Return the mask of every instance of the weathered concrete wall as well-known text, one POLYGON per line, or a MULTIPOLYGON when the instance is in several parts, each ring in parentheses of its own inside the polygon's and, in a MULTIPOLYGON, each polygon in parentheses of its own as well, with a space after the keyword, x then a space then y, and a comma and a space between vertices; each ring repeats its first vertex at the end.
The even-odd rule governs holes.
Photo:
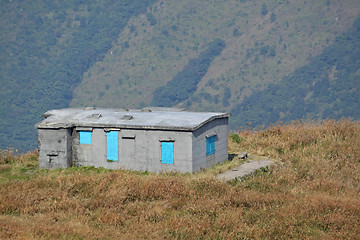
POLYGON ((80 135, 79 131, 75 130, 74 129, 72 146, 73 154, 73 165, 78 167, 83 166, 87 166, 102 167, 97 163, 102 160, 106 160, 106 133, 103 129, 99 128, 93 128, 91 136, 91 144, 80 144, 80 135))
POLYGON ((217 119, 206 124, 200 128, 193 132, 193 157, 193 171, 198 171, 202 168, 207 168, 213 165, 224 161, 228 159, 228 118, 224 118, 220 119, 217 119), (211 135, 216 133, 215 138, 215 153, 206 157, 206 141, 207 135, 211 135))
POLYGON ((71 148, 72 140, 72 129, 38 129, 39 153, 39 167, 44 169, 59 168, 66 168, 72 166, 72 146, 71 148))
POLYGON ((106 156, 107 152, 107 142, 106 131, 102 128, 92 128, 91 140, 91 144, 80 144, 80 133, 75 129, 38 129, 39 141, 39 162, 40 168, 66 168, 72 166, 89 166, 102 167, 110 169, 124 169, 155 172, 166 171, 192 172, 198 171, 202 168, 206 168, 228 159, 228 118, 223 118, 214 120, 197 129, 195 132, 179 131, 153 130, 135 129, 123 129, 119 130, 118 140, 119 146, 118 151, 119 157, 119 161, 108 161, 106 156), (161 162, 161 141, 169 141, 170 140, 174 142, 174 164, 165 164, 161 162), (206 137, 215 133, 215 153, 206 157, 206 137))
POLYGON ((192 172, 192 133, 180 131, 176 132, 172 131, 144 130, 128 129, 121 129, 118 136, 119 148, 119 160, 111 162, 107 161, 106 153, 107 149, 106 144, 106 132, 101 128, 94 128, 92 131, 92 144, 79 144, 80 139, 78 131, 74 131, 73 146, 73 161, 75 166, 89 166, 102 167, 110 169, 128 169, 142 171, 150 171, 154 172, 167 171, 192 172), (174 164, 165 164, 161 163, 161 140, 170 140, 174 140, 174 164))

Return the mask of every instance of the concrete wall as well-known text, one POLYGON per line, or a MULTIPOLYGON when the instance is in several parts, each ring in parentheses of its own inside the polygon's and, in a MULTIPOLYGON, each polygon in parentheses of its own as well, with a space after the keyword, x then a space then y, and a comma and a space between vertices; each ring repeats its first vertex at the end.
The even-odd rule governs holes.
POLYGON ((216 119, 206 124, 200 128, 196 130, 193 134, 193 157, 193 168, 192 166, 193 171, 198 171, 203 168, 207 168, 213 165, 224 161, 228 159, 228 118, 223 118, 221 119, 216 119), (206 157, 206 141, 207 135, 212 135, 215 134, 215 153, 206 157))
POLYGON ((72 129, 38 129, 39 154, 39 167, 44 169, 55 168, 66 168, 72 166, 72 146, 71 148, 72 140, 72 129))
POLYGON ((78 167, 83 166, 91 166, 100 167, 103 166, 98 164, 99 160, 106 160, 106 133, 103 129, 97 128, 93 128, 91 136, 91 144, 80 144, 80 131, 74 130, 73 135, 72 147, 73 155, 73 165, 78 167))
POLYGON ((194 132, 132 129, 123 129, 119 130, 118 140, 119 144, 119 160, 110 162, 106 158, 107 145, 106 131, 102 128, 92 128, 91 144, 80 144, 80 135, 78 130, 74 129, 38 129, 39 141, 39 162, 40 168, 66 168, 72 166, 87 166, 102 167, 110 169, 124 169, 155 172, 166 171, 192 172, 198 171, 202 168, 206 168, 228 159, 228 118, 214 120, 206 124, 194 132), (170 140, 174 142, 174 164, 163 164, 161 161, 161 141, 169 141, 170 140), (206 157, 206 137, 215 133, 215 153, 206 157))
POLYGON ((180 131, 177 132, 171 131, 124 129, 119 130, 119 160, 111 162, 107 161, 106 152, 106 132, 101 128, 94 128, 92 131, 92 144, 79 144, 80 139, 78 131, 74 131, 73 137, 73 161, 75 166, 89 166, 102 167, 110 169, 126 169, 142 171, 150 171, 154 172, 167 171, 192 172, 192 133, 180 131), (174 164, 165 164, 161 163, 161 140, 170 140, 174 141, 174 164))

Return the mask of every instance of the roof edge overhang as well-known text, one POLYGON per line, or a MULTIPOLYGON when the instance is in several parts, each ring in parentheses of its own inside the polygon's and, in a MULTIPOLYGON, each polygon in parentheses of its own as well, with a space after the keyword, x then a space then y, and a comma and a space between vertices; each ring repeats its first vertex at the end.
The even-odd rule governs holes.
POLYGON ((225 113, 223 114, 211 117, 205 121, 201 123, 192 129, 192 131, 194 131, 205 125, 210 122, 216 119, 227 118, 231 116, 231 113, 225 113))
POLYGON ((104 128, 113 128, 130 129, 157 130, 162 130, 185 131, 194 131, 205 125, 210 122, 216 119, 227 118, 231 116, 231 114, 229 113, 224 113, 224 114, 213 116, 194 127, 186 127, 164 126, 142 126, 127 124, 104 124, 100 123, 84 124, 78 123, 80 124, 72 124, 50 123, 44 123, 45 120, 44 120, 40 122, 35 125, 35 128, 42 129, 55 129, 66 128, 81 127, 104 128))

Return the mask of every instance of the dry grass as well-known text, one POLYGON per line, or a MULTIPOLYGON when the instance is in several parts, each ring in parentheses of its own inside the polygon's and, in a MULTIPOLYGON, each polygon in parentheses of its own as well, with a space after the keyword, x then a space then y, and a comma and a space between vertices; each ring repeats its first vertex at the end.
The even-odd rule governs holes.
POLYGON ((242 131, 238 133, 240 139, 239 143, 230 142, 230 152, 236 153, 247 151, 252 155, 262 155, 283 163, 282 167, 275 168, 266 173, 260 173, 241 182, 224 183, 216 180, 212 175, 223 170, 235 163, 227 163, 194 175, 185 174, 167 173, 157 175, 125 171, 110 171, 102 169, 84 168, 44 171, 33 167, 37 162, 37 153, 31 153, 18 157, 7 151, 2 151, 0 161, 0 239, 24 239, 185 239, 356 239, 360 234, 360 198, 359 194, 360 178, 360 123, 346 120, 336 121, 329 120, 322 123, 294 123, 290 125, 277 125, 259 132, 242 131))

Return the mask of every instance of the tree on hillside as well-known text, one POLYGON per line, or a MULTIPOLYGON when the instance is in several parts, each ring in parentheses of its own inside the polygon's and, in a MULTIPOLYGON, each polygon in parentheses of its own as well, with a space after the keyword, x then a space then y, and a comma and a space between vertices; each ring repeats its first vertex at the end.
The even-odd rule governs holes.
POLYGON ((265 3, 263 3, 261 11, 261 15, 264 16, 268 14, 268 12, 267 7, 265 3))

